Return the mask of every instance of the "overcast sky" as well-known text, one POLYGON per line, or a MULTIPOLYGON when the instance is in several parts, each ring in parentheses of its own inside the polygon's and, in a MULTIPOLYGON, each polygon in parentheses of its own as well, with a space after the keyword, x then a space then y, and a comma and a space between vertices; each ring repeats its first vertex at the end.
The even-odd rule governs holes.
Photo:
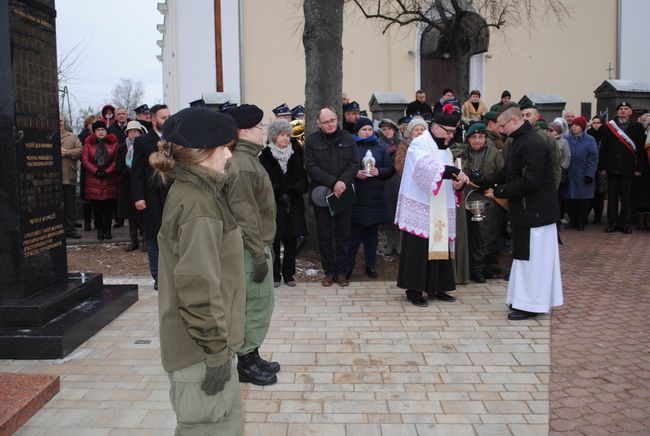
POLYGON ((57 53, 59 60, 78 43, 79 47, 74 53, 82 53, 73 68, 72 79, 67 82, 73 114, 80 108, 90 106, 99 107, 110 100, 111 90, 120 78, 128 78, 142 82, 145 93, 144 102, 150 105, 162 101, 162 64, 155 58, 162 51, 155 42, 163 37, 157 30, 156 25, 163 22, 163 17, 156 8, 157 0, 112 0, 108 2, 102 2, 82 0, 56 0, 57 18, 57 53))

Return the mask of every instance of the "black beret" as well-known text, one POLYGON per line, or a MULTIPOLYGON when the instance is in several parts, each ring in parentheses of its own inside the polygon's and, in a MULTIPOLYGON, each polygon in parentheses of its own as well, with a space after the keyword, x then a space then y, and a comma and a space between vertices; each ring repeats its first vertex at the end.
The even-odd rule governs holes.
POLYGON ((219 111, 222 112, 226 113, 230 110, 238 106, 237 105, 236 103, 232 103, 229 101, 227 101, 219 105, 219 111))
POLYGON ((183 109, 167 119, 163 126, 162 137, 167 141, 189 148, 201 149, 206 148, 213 148, 227 144, 235 139, 237 132, 237 126, 234 119, 229 115, 213 111, 206 108, 194 107, 183 109))
POLYGON ((146 103, 135 108, 134 111, 137 114, 145 113, 149 113, 150 110, 148 105, 146 103))
POLYGON ((263 120, 264 112, 257 105, 243 104, 228 111, 228 114, 235 119, 238 129, 246 129, 253 128, 263 120))
POLYGON ((437 111, 433 115, 433 122, 439 125, 449 127, 457 127, 460 120, 461 114, 457 107, 450 103, 446 103, 437 111))
POLYGON ((360 116, 363 117, 367 118, 368 116, 367 111, 365 110, 361 111, 360 112, 360 116))
POLYGON ((92 124, 92 131, 94 132, 99 128, 107 129, 107 127, 106 123, 100 120, 98 120, 92 124))
POLYGON ((400 118, 397 123, 398 125, 405 124, 409 124, 412 119, 412 117, 410 116, 406 116, 401 118, 400 118))
POLYGON ((632 107, 630 103, 626 101, 621 101, 616 107, 616 111, 617 111, 622 107, 627 107, 631 109, 632 109, 632 107))

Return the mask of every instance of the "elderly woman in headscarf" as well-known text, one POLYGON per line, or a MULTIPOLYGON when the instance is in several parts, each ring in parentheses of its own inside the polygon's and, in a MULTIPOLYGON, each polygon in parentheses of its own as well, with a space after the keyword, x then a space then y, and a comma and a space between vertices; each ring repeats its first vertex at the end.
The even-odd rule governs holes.
POLYGON ((262 151, 259 158, 260 162, 267 172, 273 187, 276 204, 276 233, 273 245, 274 256, 273 263, 274 286, 279 287, 282 279, 289 286, 296 286, 295 275, 295 267, 298 236, 307 234, 303 193, 307 192, 308 180, 304 165, 303 149, 299 147, 293 147, 291 143, 292 126, 287 120, 276 120, 268 126, 268 145, 262 151), (284 254, 281 259, 281 244, 284 248, 284 254))

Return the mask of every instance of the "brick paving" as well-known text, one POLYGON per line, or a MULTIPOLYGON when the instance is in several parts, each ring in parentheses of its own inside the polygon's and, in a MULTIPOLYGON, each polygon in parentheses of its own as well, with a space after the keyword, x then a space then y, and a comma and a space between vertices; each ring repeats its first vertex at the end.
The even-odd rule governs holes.
POLYGON ((628 434, 649 435, 650 431, 650 290, 648 259, 650 241, 650 232, 637 231, 631 235, 605 234, 602 226, 590 226, 586 232, 563 231, 562 265, 565 306, 553 312, 551 351, 552 364, 550 410, 550 435, 586 435, 628 434))
MULTIPOLYGON (((521 322, 506 321, 505 281, 491 281, 486 285, 461 286, 457 292, 458 303, 433 302, 428 308, 416 308, 405 302, 402 292, 387 282, 354 283, 348 288, 323 288, 315 284, 278 288, 272 326, 261 354, 283 363, 278 384, 266 388, 242 384, 246 435, 447 435, 646 434, 650 432, 648 319, 649 289, 644 277, 643 257, 650 241, 650 233, 604 235, 597 228, 582 233, 563 231, 562 258, 566 305, 552 314, 521 322)), ((0 361, 0 371, 55 374, 61 375, 61 392, 17 433, 22 436, 77 435, 172 435, 176 420, 168 399, 168 380, 160 365, 156 297, 149 279, 136 280, 141 286, 140 301, 65 359, 58 361, 0 361)))

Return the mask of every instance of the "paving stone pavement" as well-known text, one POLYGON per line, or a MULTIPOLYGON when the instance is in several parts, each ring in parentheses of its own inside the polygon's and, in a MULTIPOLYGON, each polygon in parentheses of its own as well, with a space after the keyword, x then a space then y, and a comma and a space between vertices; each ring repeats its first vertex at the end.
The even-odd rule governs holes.
MULTIPOLYGON (((416 308, 405 302, 402 292, 387 282, 354 283, 348 288, 321 288, 317 283, 278 288, 272 325, 261 354, 282 363, 278 384, 266 388, 242 384, 246 435, 549 435, 650 434, 650 347, 648 343, 650 296, 643 259, 650 241, 650 233, 604 235, 596 228, 583 232, 562 232, 565 243, 561 250, 566 304, 552 314, 521 322, 506 321, 505 281, 491 281, 486 285, 461 286, 457 292, 458 303, 433 302, 428 308, 416 308)), ((61 391, 17 433, 22 436, 67 435, 172 435, 176 420, 168 399, 168 380, 160 365, 156 295, 149 280, 116 278, 106 282, 136 282, 141 286, 140 301, 65 359, 56 361, 22 361, 0 360, 0 371, 57 374, 61 376, 61 391)))
POLYGON ((650 303, 650 285, 647 259, 650 243, 650 232, 638 231, 629 236, 620 233, 604 234, 602 226, 591 226, 584 232, 562 231, 564 244, 561 248, 565 305, 552 314, 550 430, 552 435, 650 435, 650 303))
MULTIPOLYGON (((246 435, 511 435, 546 435, 548 431, 549 336, 550 316, 517 323, 506 321, 505 282, 492 281, 489 285, 463 286, 457 291, 458 303, 433 302, 427 309, 417 308, 405 302, 402 291, 385 282, 356 283, 346 288, 323 288, 316 284, 277 288, 276 310, 262 354, 282 363, 278 384, 266 388, 242 384, 246 435)), ((149 435, 172 434, 176 422, 168 397, 168 380, 160 365, 156 297, 148 280, 140 280, 140 301, 62 361, 0 361, 0 371, 60 374, 62 391, 18 431, 20 436, 67 435, 149 435)))

